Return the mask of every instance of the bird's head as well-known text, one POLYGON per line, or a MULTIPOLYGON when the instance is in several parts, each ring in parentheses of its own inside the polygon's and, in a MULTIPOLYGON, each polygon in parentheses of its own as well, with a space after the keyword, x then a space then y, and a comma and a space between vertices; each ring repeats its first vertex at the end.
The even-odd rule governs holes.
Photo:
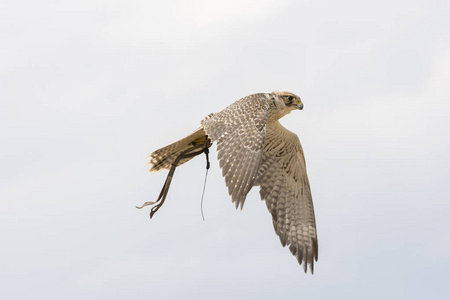
POLYGON ((303 104, 301 101, 300 97, 292 93, 288 92, 282 92, 274 91, 266 96, 270 97, 272 100, 269 115, 269 120, 277 120, 288 114, 294 110, 299 110, 303 109, 303 104))
POLYGON ((292 93, 288 92, 280 92, 279 91, 278 96, 283 101, 286 106, 286 107, 291 108, 291 110, 297 109, 302 110, 303 108, 303 104, 301 101, 300 97, 292 93))

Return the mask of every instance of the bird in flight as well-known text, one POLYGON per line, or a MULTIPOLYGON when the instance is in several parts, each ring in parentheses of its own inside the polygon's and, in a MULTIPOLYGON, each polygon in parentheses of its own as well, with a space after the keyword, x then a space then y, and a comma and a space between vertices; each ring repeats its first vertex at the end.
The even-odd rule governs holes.
POLYGON ((314 211, 310 187, 307 175, 304 155, 298 136, 282 126, 278 120, 293 110, 300 110, 304 108, 300 97, 292 93, 275 91, 271 93, 260 93, 247 96, 237 101, 218 113, 213 113, 201 120, 201 127, 187 137, 153 152, 149 156, 150 171, 170 170, 165 184, 157 201, 144 203, 141 207, 155 204, 150 213, 151 217, 162 205, 166 196, 176 167, 203 153, 208 154, 209 147, 215 142, 217 146, 219 164, 233 203, 242 209, 247 195, 253 186, 259 186, 261 199, 265 201, 272 218, 275 231, 283 246, 287 246, 307 273, 308 264, 312 274, 314 270, 314 263, 318 258, 318 244, 314 211))

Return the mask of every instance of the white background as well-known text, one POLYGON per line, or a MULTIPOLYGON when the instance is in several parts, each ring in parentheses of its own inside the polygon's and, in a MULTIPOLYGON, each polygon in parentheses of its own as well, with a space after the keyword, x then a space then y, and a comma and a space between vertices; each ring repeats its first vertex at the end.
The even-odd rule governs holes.
POLYGON ((450 274, 449 197, 450 133, 450 1, 246 1, 238 0, 216 1, 46 1, 3 1, 0 5, 0 299, 447 299, 450 274), (305 152, 318 224, 319 256, 314 275, 306 274, 274 233, 269 214, 256 188, 249 193, 243 212, 234 210, 213 152, 204 205, 206 221, 201 220, 200 200, 205 170, 204 156, 177 169, 166 203, 150 221, 147 209, 138 210, 133 206, 156 199, 167 173, 150 174, 145 166, 147 154, 194 131, 204 116, 222 109, 245 95, 275 90, 290 91, 301 96, 305 107, 283 118, 282 124, 299 135, 305 152))

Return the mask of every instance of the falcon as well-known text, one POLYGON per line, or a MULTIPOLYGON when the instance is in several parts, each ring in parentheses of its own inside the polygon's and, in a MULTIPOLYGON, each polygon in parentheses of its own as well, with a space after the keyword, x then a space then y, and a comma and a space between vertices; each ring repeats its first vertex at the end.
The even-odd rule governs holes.
POLYGON ((149 205, 156 205, 151 209, 150 218, 160 208, 165 199, 176 167, 203 153, 209 154, 208 148, 215 142, 217 146, 219 164, 233 203, 242 209, 247 195, 253 186, 259 186, 261 199, 265 201, 272 218, 274 228, 283 246, 288 246, 306 273, 308 264, 312 274, 314 270, 314 263, 318 258, 318 244, 314 211, 310 187, 307 175, 304 154, 298 136, 280 124, 279 119, 295 110, 302 110, 303 106, 300 97, 292 93, 275 91, 271 93, 260 93, 247 96, 237 101, 218 113, 213 113, 201 120, 201 127, 185 138, 153 152, 149 156, 150 171, 170 170, 165 184, 157 201, 144 203, 140 208, 149 205))

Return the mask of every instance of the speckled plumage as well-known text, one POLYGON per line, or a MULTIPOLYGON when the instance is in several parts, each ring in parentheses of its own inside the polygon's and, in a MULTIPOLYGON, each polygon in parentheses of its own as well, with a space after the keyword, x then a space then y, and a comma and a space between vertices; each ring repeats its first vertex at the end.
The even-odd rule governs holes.
MULTIPOLYGON (((247 195, 253 186, 259 185, 261 198, 266 201, 267 206, 272 216, 274 228, 283 246, 289 245, 289 249, 306 271, 309 264, 312 273, 318 257, 318 246, 314 211, 303 151, 298 137, 280 124, 278 120, 295 109, 302 109, 303 105, 298 96, 287 92, 275 92, 269 93, 263 93, 247 96, 235 102, 220 112, 211 114, 201 121, 201 128, 185 138, 150 154, 148 162, 152 165, 151 172, 169 168, 178 155, 189 147, 196 139, 206 136, 213 142, 217 143, 218 159, 230 195, 236 206, 242 208, 247 195)), ((181 161, 178 165, 187 162, 190 158, 181 161)))

